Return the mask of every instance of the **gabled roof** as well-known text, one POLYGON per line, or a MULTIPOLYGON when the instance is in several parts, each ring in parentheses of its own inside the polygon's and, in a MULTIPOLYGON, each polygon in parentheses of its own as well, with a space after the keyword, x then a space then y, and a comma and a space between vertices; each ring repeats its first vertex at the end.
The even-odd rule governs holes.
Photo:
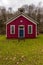
POLYGON ((30 17, 25 13, 22 13, 18 11, 14 14, 14 17, 13 17, 7 21, 6 20, 6 24, 8 24, 19 17, 22 16, 36 24, 40 24, 39 23, 30 17))

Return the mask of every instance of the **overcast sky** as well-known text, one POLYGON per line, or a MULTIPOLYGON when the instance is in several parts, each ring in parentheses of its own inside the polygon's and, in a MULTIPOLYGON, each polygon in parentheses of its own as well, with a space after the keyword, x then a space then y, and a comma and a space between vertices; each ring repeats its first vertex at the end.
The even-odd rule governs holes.
POLYGON ((0 6, 4 6, 8 8, 9 7, 13 7, 15 11, 16 9, 17 11, 17 7, 18 8, 25 4, 29 4, 27 5, 34 3, 32 4, 38 5, 39 2, 42 2, 43 5, 43 0, 0 0, 0 6))

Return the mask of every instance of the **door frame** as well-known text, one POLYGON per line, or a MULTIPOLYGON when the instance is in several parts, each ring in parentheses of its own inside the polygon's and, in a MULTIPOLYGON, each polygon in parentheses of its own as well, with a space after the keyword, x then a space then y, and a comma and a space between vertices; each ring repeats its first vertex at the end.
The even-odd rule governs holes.
POLYGON ((25 26, 23 25, 19 25, 18 28, 18 38, 20 38, 20 33, 19 35, 20 27, 23 27, 24 32, 23 33, 23 39, 25 36, 25 26))

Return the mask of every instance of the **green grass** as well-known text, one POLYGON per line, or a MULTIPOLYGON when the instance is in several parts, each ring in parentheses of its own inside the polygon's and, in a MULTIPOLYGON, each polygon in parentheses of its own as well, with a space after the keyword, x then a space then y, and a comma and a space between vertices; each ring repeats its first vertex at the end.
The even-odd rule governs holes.
POLYGON ((39 34, 41 35, 38 35, 38 37, 34 39, 27 39, 23 40, 13 39, 6 39, 6 36, 4 35, 0 35, 0 65, 43 65, 43 34, 39 34))

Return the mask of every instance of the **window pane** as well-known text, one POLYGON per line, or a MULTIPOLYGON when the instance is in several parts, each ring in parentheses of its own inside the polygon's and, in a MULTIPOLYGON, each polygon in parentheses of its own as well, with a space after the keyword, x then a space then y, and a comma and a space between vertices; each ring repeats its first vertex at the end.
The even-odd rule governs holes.
POLYGON ((14 32, 14 26, 12 26, 12 35, 14 32))
POLYGON ((32 25, 28 25, 28 34, 32 34, 32 25))
POLYGON ((31 26, 29 26, 29 33, 31 33, 31 26))
POLYGON ((15 25, 11 25, 10 28, 10 34, 15 34, 15 25))

